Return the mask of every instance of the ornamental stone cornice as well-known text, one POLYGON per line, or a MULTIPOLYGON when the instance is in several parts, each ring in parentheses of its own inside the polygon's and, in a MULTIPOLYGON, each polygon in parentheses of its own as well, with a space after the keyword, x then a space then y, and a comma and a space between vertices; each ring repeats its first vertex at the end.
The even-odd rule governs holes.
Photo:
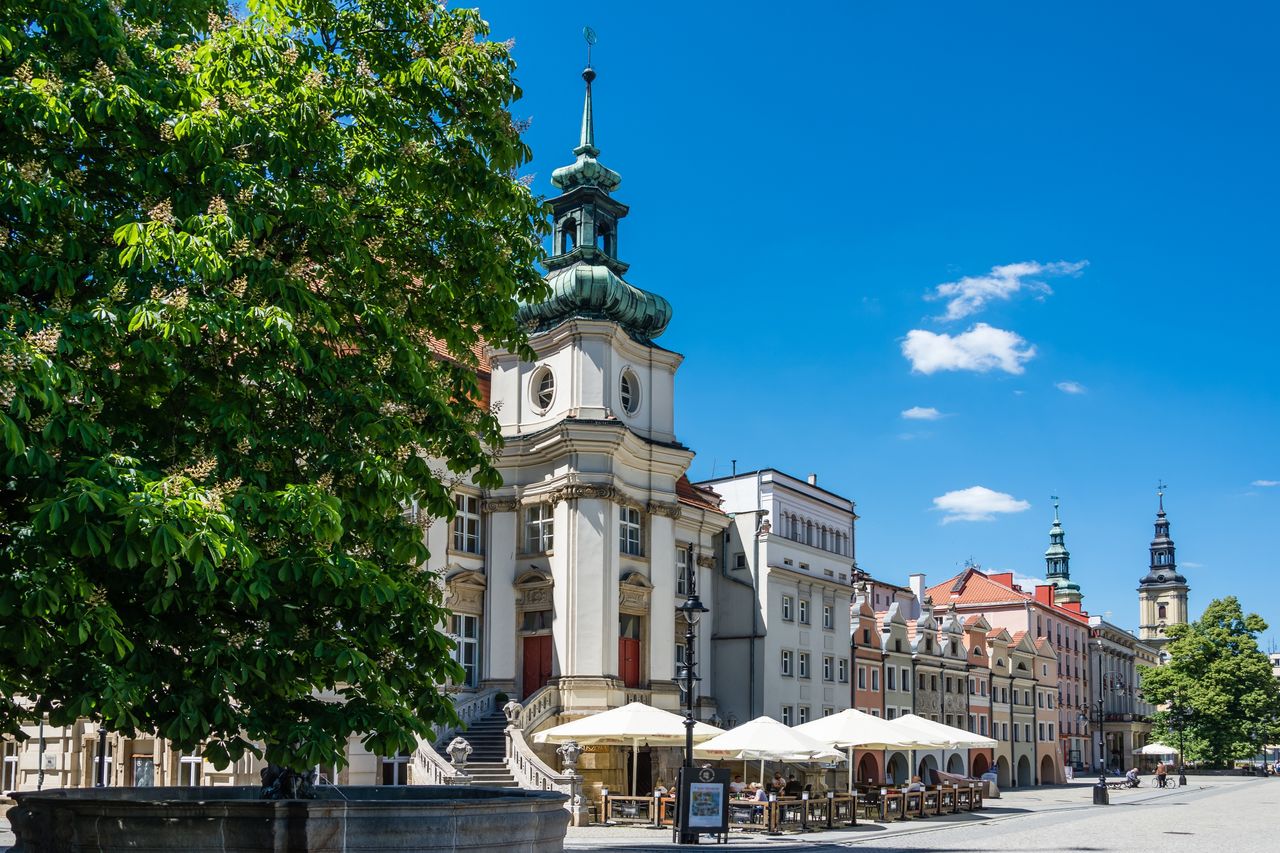
POLYGON ((605 500, 617 502, 621 493, 615 486, 599 484, 582 484, 567 484, 550 492, 546 497, 553 504, 568 500, 591 499, 605 500))
POLYGON ((521 502, 514 498, 495 498, 483 501, 482 506, 482 512, 487 513, 515 512, 519 507, 521 502))
POLYGON ((646 508, 647 512, 651 515, 666 517, 674 520, 680 518, 682 512, 682 508, 678 502, 649 501, 646 508))
POLYGON ((698 566, 704 568, 714 568, 715 564, 715 557, 707 555, 703 555, 698 557, 696 561, 698 566))

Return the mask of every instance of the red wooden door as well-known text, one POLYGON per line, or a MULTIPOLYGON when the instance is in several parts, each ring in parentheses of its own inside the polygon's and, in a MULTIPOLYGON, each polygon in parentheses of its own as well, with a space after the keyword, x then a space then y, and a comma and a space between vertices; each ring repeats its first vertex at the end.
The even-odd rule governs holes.
POLYGON ((619 663, 620 675, 626 687, 638 688, 640 684, 640 640, 631 638, 619 637, 619 663))
POLYGON ((525 637, 523 641, 523 660, 522 699, 526 698, 548 682, 551 676, 551 667, 552 637, 547 635, 525 637))

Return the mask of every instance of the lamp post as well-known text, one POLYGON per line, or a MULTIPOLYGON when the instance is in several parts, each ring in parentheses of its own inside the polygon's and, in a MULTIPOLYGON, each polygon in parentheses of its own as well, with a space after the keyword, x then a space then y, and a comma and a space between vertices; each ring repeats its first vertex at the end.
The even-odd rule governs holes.
MULTIPOLYGON (((1104 644, 1101 631, 1097 630, 1095 634, 1098 660, 1098 687, 1097 710, 1096 716, 1100 746, 1099 753, 1100 757, 1099 778, 1098 782, 1093 789, 1093 801, 1095 805, 1104 805, 1109 804, 1109 796, 1106 777, 1107 767, 1107 749, 1105 733, 1105 710, 1104 693, 1106 687, 1103 675, 1103 656, 1104 644)), ((1082 722, 1088 722, 1087 715, 1081 714, 1082 722)))
POLYGON ((1184 732, 1185 724, 1192 714, 1194 710, 1182 706, 1179 698, 1176 694, 1169 712, 1171 718, 1176 726, 1179 737, 1179 786, 1186 786, 1184 747, 1184 732))
POLYGON ((106 760, 106 744, 107 732, 105 723, 100 723, 98 729, 98 765, 95 783, 95 787, 105 787, 107 783, 106 760))
MULTIPOLYGON (((683 672, 685 700, 685 752, 679 797, 682 801, 687 798, 688 787, 693 767, 693 738, 695 723, 694 691, 695 677, 695 628, 702 615, 709 611, 700 601, 696 588, 696 565, 693 548, 690 543, 686 562, 688 574, 688 598, 676 609, 686 623, 684 668, 683 672)), ((699 844, 699 834, 687 827, 688 802, 680 802, 676 813, 680 824, 678 844, 699 844)))

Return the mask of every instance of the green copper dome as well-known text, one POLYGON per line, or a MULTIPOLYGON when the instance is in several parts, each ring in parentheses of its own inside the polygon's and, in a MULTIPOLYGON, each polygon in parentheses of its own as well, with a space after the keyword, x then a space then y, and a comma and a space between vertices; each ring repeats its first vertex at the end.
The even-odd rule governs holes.
POLYGON ((668 301, 659 295, 631 286, 605 266, 579 263, 549 272, 547 279, 552 291, 548 298, 538 303, 522 305, 519 309, 519 320, 537 330, 546 329, 572 317, 613 320, 644 341, 657 336, 664 331, 671 318, 672 310, 668 301))
POLYGON ((629 266, 617 258, 617 227, 629 208, 609 195, 621 182, 621 176, 599 162, 594 137, 591 85, 597 74, 589 67, 583 72, 586 88, 580 143, 574 150, 576 162, 553 171, 552 182, 563 193, 549 201, 553 219, 553 252, 545 261, 550 296, 536 303, 521 303, 518 308, 518 320, 533 331, 544 331, 572 318, 600 319, 615 322, 636 339, 645 342, 662 334, 672 317, 671 303, 660 296, 629 284, 622 278, 629 266))

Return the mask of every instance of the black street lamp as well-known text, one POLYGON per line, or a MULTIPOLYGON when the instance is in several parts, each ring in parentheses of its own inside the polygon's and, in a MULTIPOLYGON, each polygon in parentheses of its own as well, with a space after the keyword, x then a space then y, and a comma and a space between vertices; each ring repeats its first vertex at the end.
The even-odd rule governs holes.
POLYGON ((1175 724, 1179 737, 1179 786, 1187 786, 1185 770, 1184 739, 1184 731, 1186 723, 1194 713, 1193 709, 1182 706, 1179 697, 1175 695, 1169 714, 1171 721, 1175 724))
POLYGON ((1098 698, 1096 714, 1092 716, 1083 712, 1078 715, 1078 722, 1083 725, 1096 721, 1100 744, 1099 779, 1093 790, 1094 804, 1109 804, 1109 795, 1107 786, 1106 771, 1107 762, 1106 758, 1105 719, 1105 708, 1103 698, 1098 698))
MULTIPOLYGON (((695 673, 695 628, 702 615, 710 611, 701 603, 696 590, 696 566, 693 549, 690 544, 686 562, 688 574, 688 598, 676 609, 686 623, 685 642, 685 655, 683 672, 686 714, 684 723, 686 731, 683 771, 679 789, 681 797, 686 797, 693 768, 693 738, 695 725, 694 686, 697 679, 695 673)), ((676 811, 680 824, 678 838, 678 844, 699 844, 699 834, 685 825, 689 809, 683 805, 676 811)))

